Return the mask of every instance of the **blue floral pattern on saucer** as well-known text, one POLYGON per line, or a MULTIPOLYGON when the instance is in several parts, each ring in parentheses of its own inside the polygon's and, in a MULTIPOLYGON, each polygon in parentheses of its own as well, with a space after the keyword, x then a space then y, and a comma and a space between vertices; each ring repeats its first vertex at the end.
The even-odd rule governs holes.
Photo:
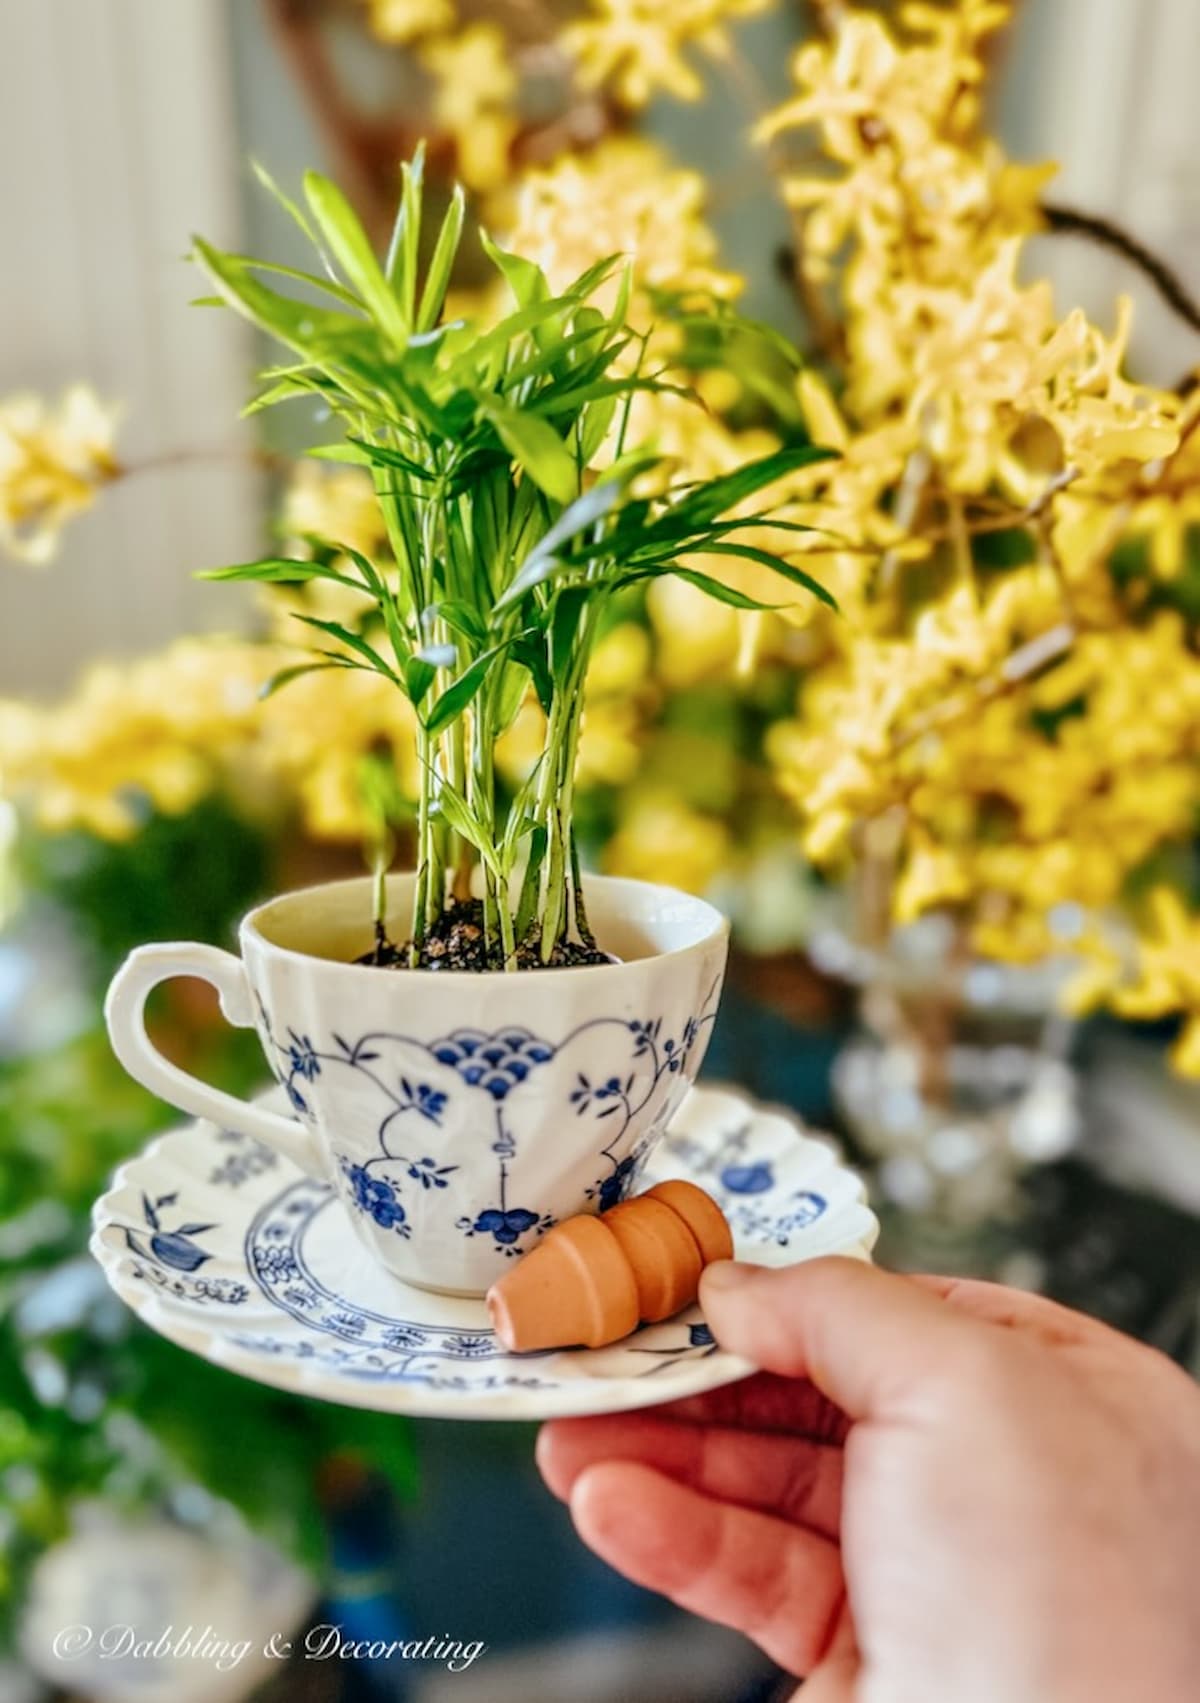
MULTIPOLYGON (((92 1247, 114 1289, 157 1330, 191 1350, 261 1381, 326 1399, 397 1412, 464 1417, 530 1419, 640 1407, 700 1392, 746 1375, 752 1368, 719 1347, 696 1307, 606 1348, 511 1355, 494 1339, 482 1301, 409 1288, 378 1268, 351 1230, 344 1206, 329 1186, 304 1176, 282 1159, 266 1165, 255 1142, 200 1121, 160 1139, 124 1167, 95 1209, 92 1247)), ((858 1179, 842 1167, 831 1144, 806 1135, 790 1115, 756 1106, 738 1092, 700 1087, 688 1094, 666 1135, 643 1164, 630 1155, 596 1186, 596 1206, 601 1210, 633 1187, 684 1176, 711 1191, 729 1217, 739 1258, 781 1265, 827 1252, 868 1255, 878 1229, 858 1179)), ((514 1034, 459 1049, 455 1069, 481 1067, 498 1106, 526 1057, 514 1034)), ((390 1183, 366 1170, 347 1179, 361 1208, 391 1233, 405 1234, 405 1207, 390 1183)), ((537 1228, 523 1208, 484 1212, 469 1232, 515 1243, 537 1228)), ((446 1186, 433 1159, 414 1150, 407 1179, 422 1191, 446 1186)), ((577 1092, 611 1101, 619 1121, 622 1082, 580 1082, 577 1092)), ((415 1080, 410 1085, 414 1129, 439 1114, 415 1080)), ((279 1107, 302 1091, 295 1079, 264 1102, 279 1107)), ((321 1067, 303 1035, 293 1043, 306 1069, 321 1067)), ((645 1042, 670 1069, 667 1044, 651 1031, 645 1042)))

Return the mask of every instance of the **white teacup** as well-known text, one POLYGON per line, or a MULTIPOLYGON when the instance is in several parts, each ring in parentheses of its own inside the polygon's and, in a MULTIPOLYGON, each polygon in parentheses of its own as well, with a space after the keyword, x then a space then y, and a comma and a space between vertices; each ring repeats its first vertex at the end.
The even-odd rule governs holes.
MULTIPOLYGON (((130 1074, 181 1110, 262 1140, 337 1189, 361 1240, 384 1268, 410 1283, 455 1293, 479 1294, 553 1223, 580 1211, 602 1210, 623 1197, 697 1074, 715 1018, 727 951, 728 923, 711 905, 681 892, 636 881, 595 877, 586 882, 589 916, 601 946, 621 960, 613 965, 485 974, 380 969, 351 961, 371 948, 371 883, 362 879, 290 893, 252 910, 240 925, 241 956, 196 943, 154 944, 135 950, 114 978, 105 1006, 113 1049, 130 1074), (216 987, 225 1017, 237 1026, 256 1026, 271 1070, 287 1091, 295 1116, 288 1117, 210 1087, 161 1057, 146 1036, 143 1005, 154 985, 176 976, 197 976, 216 987)), ((404 939, 414 877, 388 878, 389 933, 404 939)))

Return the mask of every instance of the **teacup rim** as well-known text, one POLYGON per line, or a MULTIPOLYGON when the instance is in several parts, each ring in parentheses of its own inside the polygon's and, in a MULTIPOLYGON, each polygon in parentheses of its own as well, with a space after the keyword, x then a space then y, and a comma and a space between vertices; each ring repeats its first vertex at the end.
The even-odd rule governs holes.
MULTIPOLYGON (((588 872, 584 876, 584 886, 658 893, 707 914, 710 925, 702 935, 686 944, 611 963, 522 969, 516 974, 522 987, 552 979, 554 986, 562 986, 566 980, 585 976, 594 982, 599 976, 633 972, 638 966, 658 964, 708 950, 730 938, 730 919, 708 900, 669 884, 588 872)), ((275 904, 358 886, 369 893, 375 878, 365 875, 318 883, 269 895, 248 911, 239 922, 238 935, 243 945, 249 936, 260 950, 300 964, 319 965, 330 971, 428 980, 432 972, 427 969, 409 969, 341 961, 280 944, 260 931, 257 920, 275 904)), ((451 972, 438 979, 450 983, 505 983, 514 972, 497 970, 451 972)), ((390 871, 386 881, 413 879, 414 871, 390 871)))

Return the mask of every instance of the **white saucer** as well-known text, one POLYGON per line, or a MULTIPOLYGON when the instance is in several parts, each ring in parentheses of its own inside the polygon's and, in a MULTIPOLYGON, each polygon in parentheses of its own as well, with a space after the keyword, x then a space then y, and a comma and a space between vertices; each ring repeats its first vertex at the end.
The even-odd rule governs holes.
MULTIPOLYGON (((716 1346, 697 1307, 605 1348, 510 1355, 496 1342, 482 1300, 454 1298, 410 1288, 374 1266, 332 1193, 256 1140, 199 1121, 159 1138, 122 1168, 94 1209, 91 1247, 113 1289, 156 1331, 213 1362, 273 1386, 353 1406, 424 1416, 522 1420, 639 1408, 694 1394, 746 1377, 754 1368, 716 1346)), ((718 1199, 731 1223, 739 1259, 780 1266, 831 1252, 867 1258, 879 1231, 860 1180, 841 1165, 832 1143, 812 1137, 788 1114, 762 1108, 734 1090, 694 1088, 636 1184, 639 1189, 673 1176, 697 1181, 718 1199)), ((282 1092, 274 1088, 261 1102, 285 1110, 282 1092)))

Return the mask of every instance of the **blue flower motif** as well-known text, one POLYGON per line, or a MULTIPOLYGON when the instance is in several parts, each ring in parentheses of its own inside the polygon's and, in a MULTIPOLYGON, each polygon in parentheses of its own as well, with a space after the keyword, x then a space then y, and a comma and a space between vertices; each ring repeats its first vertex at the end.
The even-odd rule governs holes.
POLYGON ((728 1166, 721 1173, 720 1180, 723 1187, 730 1192, 737 1194, 759 1194, 769 1190, 776 1184, 772 1167, 764 1161, 753 1164, 728 1166))
POLYGON ((716 1346, 715 1339, 709 1327, 704 1323, 700 1323, 689 1326, 689 1346, 696 1348, 716 1346))
POLYGON ((340 1163, 351 1190, 354 1205, 373 1220, 379 1227, 386 1230, 395 1229, 407 1236, 406 1214, 392 1183, 384 1179, 372 1177, 364 1166, 352 1164, 343 1159, 340 1163))
POLYGON ((632 1186, 636 1164, 636 1159, 632 1154, 620 1161, 613 1173, 599 1184, 599 1209, 601 1213, 620 1203, 626 1196, 632 1186))
POLYGON ((289 1029, 290 1043, 287 1050, 291 1073, 312 1082, 320 1074, 321 1066, 310 1038, 306 1035, 299 1035, 289 1029))
POLYGON ((433 1124, 438 1125, 442 1114, 448 1102, 447 1094, 425 1083, 412 1084, 406 1077, 400 1077, 400 1089, 409 1102, 410 1106, 433 1124))
POLYGON ((423 1347, 427 1339, 425 1332, 412 1326, 398 1325, 384 1331, 383 1340, 385 1347, 397 1350, 409 1350, 423 1347))
POLYGON ((446 1180, 449 1174, 457 1170, 457 1166, 437 1166, 435 1159, 428 1155, 417 1160, 407 1162, 407 1173, 410 1178, 418 1182, 426 1189, 443 1189, 449 1186, 446 1180))
POLYGON ((300 1113, 307 1113, 308 1107, 306 1100, 296 1087, 293 1080, 289 1078, 284 1085, 293 1108, 300 1113))
POLYGON ((495 1345, 492 1339, 486 1336, 453 1335, 444 1337, 441 1342, 441 1347, 449 1353, 468 1358, 475 1358, 489 1355, 495 1351, 495 1345))
POLYGON ((569 1102, 576 1107, 577 1115, 581 1115, 595 1103, 604 1105, 604 1109, 598 1113, 598 1117, 608 1117, 619 1111, 623 1103, 628 1110, 628 1099, 634 1087, 634 1078, 632 1074, 623 1081, 614 1075, 601 1083, 593 1083, 585 1074, 578 1072, 576 1085, 569 1095, 569 1102))
MULTIPOLYGON (((143 1215, 145 1223, 153 1233, 149 1237, 150 1256, 160 1264, 178 1272, 192 1273, 213 1257, 192 1241, 192 1237, 204 1234, 217 1227, 211 1223, 186 1222, 170 1232, 162 1223, 160 1215, 161 1209, 175 1204, 178 1197, 174 1194, 160 1196, 153 1202, 144 1192, 142 1196, 143 1215)), ((127 1229, 126 1237, 129 1247, 147 1257, 132 1232, 127 1229)))
POLYGON ((486 1209, 473 1221, 461 1220, 460 1224, 469 1226, 467 1234, 491 1234, 499 1246, 506 1247, 516 1243, 519 1237, 539 1223, 539 1214, 525 1209, 486 1209))

